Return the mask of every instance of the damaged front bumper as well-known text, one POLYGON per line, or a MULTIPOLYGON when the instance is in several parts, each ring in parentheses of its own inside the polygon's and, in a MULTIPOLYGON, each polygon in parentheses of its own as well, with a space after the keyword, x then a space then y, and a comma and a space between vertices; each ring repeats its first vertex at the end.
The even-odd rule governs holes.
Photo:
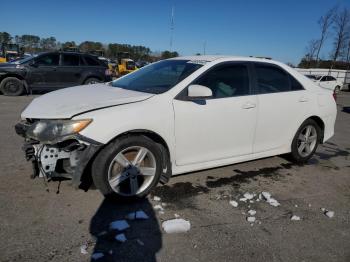
POLYGON ((38 141, 26 137, 26 131, 31 124, 25 121, 18 123, 15 127, 16 133, 26 139, 23 148, 27 161, 31 161, 33 166, 33 173, 32 178, 39 177, 44 177, 48 179, 63 178, 72 179, 73 185, 77 187, 81 185, 82 181, 82 176, 85 171, 90 161, 99 149, 101 148, 102 144, 86 137, 76 134, 60 141, 54 144, 44 144, 38 141))

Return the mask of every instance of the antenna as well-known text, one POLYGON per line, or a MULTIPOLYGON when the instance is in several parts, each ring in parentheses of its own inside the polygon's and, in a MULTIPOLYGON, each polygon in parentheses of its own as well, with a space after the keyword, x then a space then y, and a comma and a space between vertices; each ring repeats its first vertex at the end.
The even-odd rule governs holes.
POLYGON ((173 39, 174 23, 174 6, 172 6, 171 17, 170 34, 171 32, 170 39, 170 50, 172 53, 173 39))

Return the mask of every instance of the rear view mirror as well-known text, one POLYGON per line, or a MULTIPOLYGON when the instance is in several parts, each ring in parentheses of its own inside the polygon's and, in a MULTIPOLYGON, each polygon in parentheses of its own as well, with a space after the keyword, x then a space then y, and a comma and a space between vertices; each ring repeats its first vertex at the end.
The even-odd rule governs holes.
POLYGON ((193 84, 188 87, 188 96, 194 98, 199 97, 197 98, 210 97, 213 95, 211 89, 205 86, 193 84))

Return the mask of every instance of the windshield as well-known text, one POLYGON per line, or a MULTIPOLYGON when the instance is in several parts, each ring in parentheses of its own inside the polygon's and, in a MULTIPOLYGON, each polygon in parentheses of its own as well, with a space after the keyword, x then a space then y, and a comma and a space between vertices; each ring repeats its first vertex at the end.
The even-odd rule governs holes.
POLYGON ((22 64, 27 62, 33 59, 35 56, 29 56, 27 57, 13 61, 10 63, 18 64, 22 64))
POLYGON ((198 69, 204 65, 195 63, 188 60, 164 60, 159 62, 158 62, 142 68, 118 80, 112 81, 112 86, 135 91, 157 94, 163 93, 167 91, 198 69))

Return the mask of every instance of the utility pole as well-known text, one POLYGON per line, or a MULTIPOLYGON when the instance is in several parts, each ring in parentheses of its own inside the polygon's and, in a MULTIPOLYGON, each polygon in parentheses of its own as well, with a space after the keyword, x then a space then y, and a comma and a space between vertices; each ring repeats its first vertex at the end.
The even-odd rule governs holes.
POLYGON ((171 17, 170 33, 170 52, 172 52, 173 44, 173 39, 174 23, 174 6, 172 6, 171 17))

